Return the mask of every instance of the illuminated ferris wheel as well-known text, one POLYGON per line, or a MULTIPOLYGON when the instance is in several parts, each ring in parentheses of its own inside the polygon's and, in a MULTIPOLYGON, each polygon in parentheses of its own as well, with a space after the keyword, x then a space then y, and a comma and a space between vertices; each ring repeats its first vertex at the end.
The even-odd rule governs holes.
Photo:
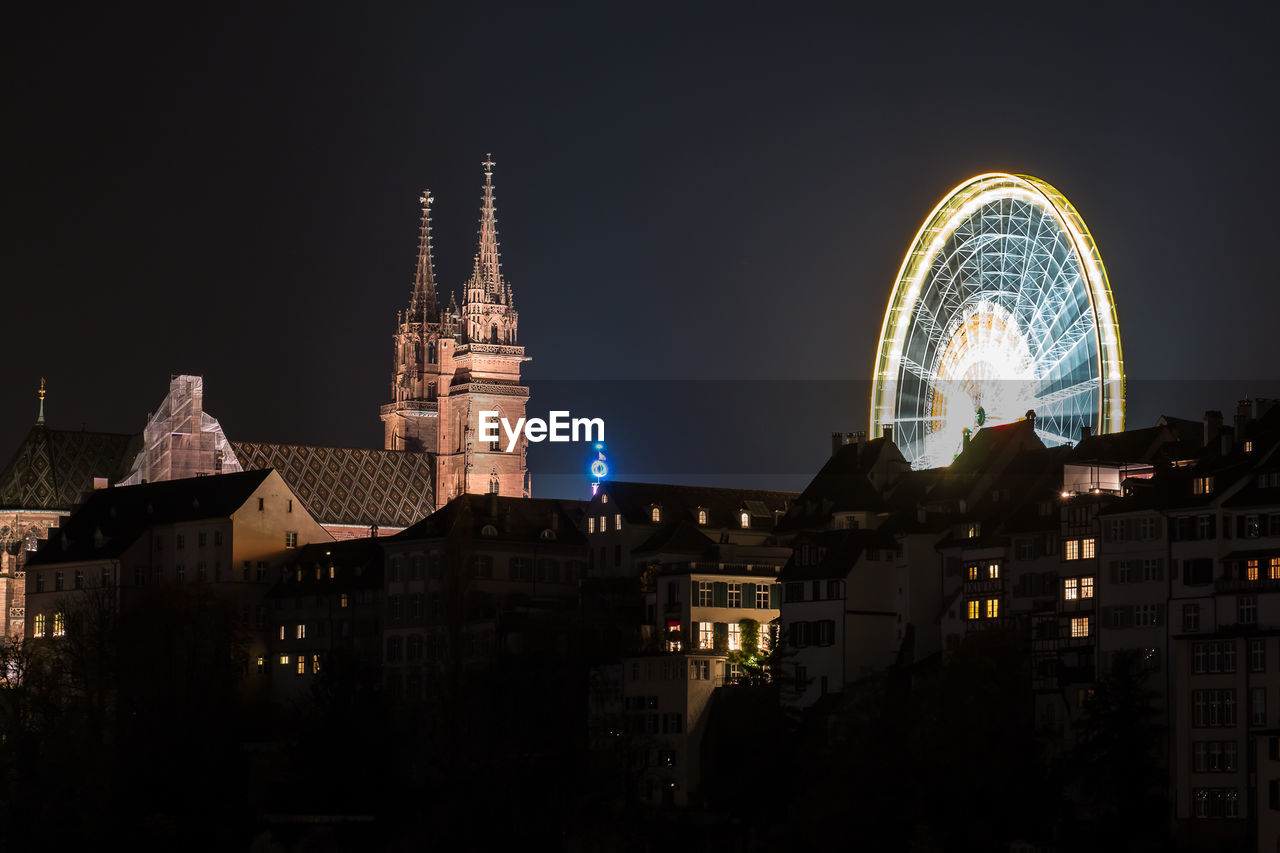
POLYGON ((1124 378, 1119 332, 1110 288, 1101 256, 1082 218, 1066 198, 1050 185, 1034 177, 998 173, 975 176, 949 193, 924 222, 901 266, 883 323, 873 385, 870 417, 872 436, 892 425, 894 440, 914 469, 948 465, 960 450, 967 432, 1024 418, 1034 410, 1036 434, 1049 446, 1079 441, 1085 426, 1100 434, 1124 430, 1124 378))

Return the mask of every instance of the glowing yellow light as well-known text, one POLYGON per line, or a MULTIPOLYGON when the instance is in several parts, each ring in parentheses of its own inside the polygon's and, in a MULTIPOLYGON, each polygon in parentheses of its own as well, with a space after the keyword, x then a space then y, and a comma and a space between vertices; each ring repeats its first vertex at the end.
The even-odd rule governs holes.
MULTIPOLYGON (((958 227, 981 208, 1003 199, 1016 199, 1050 213, 1067 236, 1086 282, 1086 291, 1093 311, 1098 345, 1097 363, 1101 389, 1098 419, 1092 426, 1099 433, 1119 432, 1124 428, 1125 383, 1117 317, 1107 274, 1095 242, 1075 207, 1051 185, 1034 177, 1004 173, 978 175, 957 186, 941 200, 922 224, 901 264, 884 318, 877 352, 870 411, 870 434, 879 434, 883 425, 892 424, 904 347, 920 293, 936 257, 958 227)), ((1005 319, 988 315, 979 319, 969 318, 945 347, 938 373, 949 372, 953 378, 972 353, 971 339, 982 336, 1000 342, 1005 319)), ((1022 378, 1020 370, 1012 370, 1017 355, 1011 342, 1000 351, 987 350, 988 362, 1011 371, 1000 378, 1022 378)), ((935 400, 931 418, 946 410, 945 400, 935 400)))

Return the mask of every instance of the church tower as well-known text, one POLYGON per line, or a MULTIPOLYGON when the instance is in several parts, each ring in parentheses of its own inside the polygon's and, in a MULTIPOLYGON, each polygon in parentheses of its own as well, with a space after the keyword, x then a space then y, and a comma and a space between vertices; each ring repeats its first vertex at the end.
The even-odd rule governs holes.
POLYGON ((408 311, 400 313, 394 340, 392 403, 382 406, 385 448, 433 453, 435 507, 440 508, 459 494, 496 492, 504 496, 530 496, 530 487, 523 435, 509 454, 505 450, 507 439, 481 444, 479 437, 479 412, 495 411, 513 426, 524 416, 529 392, 520 379, 521 364, 527 360, 517 338, 518 316, 513 306, 512 291, 501 275, 492 176, 493 160, 486 158, 478 246, 471 275, 465 286, 461 311, 451 294, 448 306, 440 308, 431 257, 430 194, 424 191, 417 266, 408 311))

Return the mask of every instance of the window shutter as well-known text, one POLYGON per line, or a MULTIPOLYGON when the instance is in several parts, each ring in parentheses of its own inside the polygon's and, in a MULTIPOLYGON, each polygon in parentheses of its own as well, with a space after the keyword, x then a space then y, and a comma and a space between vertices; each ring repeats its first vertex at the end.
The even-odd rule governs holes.
POLYGON ((1162 537, 1163 533, 1163 518, 1157 517, 1154 522, 1154 538, 1158 539, 1162 537))
POLYGON ((1182 566, 1182 583, 1190 585, 1191 580, 1191 560, 1184 560, 1182 566))
POLYGON ((1112 585, 1118 583, 1118 578, 1117 561, 1111 560, 1109 563, 1109 581, 1112 585))
POLYGON ((727 623, 722 623, 718 622, 713 624, 713 636, 714 646, 716 651, 723 651, 727 649, 727 623))
POLYGON ((770 608, 776 610, 780 608, 781 600, 781 584, 772 584, 770 587, 770 608))
POLYGON ((1216 538, 1217 519, 1216 515, 1211 515, 1208 528, 1208 538, 1212 539, 1216 538))
POLYGON ((742 606, 745 608, 750 608, 754 609, 756 606, 756 584, 752 583, 742 583, 742 606))
POLYGON ((1165 625, 1165 615, 1166 605, 1162 603, 1157 603, 1155 611, 1155 625, 1165 625))
POLYGON ((698 606, 699 602, 698 596, 699 586, 699 582, 693 579, 690 583, 690 593, 689 602, 691 606, 698 606))
POLYGON ((1164 563, 1163 558, 1156 558, 1153 574, 1154 579, 1158 581, 1164 581, 1164 563))
POLYGON ((727 582, 715 582, 713 585, 713 602, 714 606, 721 607, 727 606, 727 582))

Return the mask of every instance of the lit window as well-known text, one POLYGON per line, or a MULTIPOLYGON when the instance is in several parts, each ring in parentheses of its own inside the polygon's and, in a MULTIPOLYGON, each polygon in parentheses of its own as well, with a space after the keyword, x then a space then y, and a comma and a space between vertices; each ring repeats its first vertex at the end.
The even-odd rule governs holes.
POLYGON ((1065 559, 1071 561, 1079 559, 1080 550, 1079 549, 1080 541, 1072 539, 1065 542, 1065 559))
POLYGON ((986 614, 987 618, 997 618, 999 614, 999 599, 993 599, 986 599, 986 614))
POLYGON ((1081 557, 1084 559, 1093 559, 1095 556, 1095 540, 1091 538, 1081 540, 1081 557))
POLYGON ((698 523, 701 525, 706 525, 708 522, 708 515, 706 510, 699 510, 698 515, 698 523))
POLYGON ((1090 621, 1089 617, 1077 617, 1071 619, 1070 625, 1071 629, 1071 637, 1076 638, 1088 637, 1090 630, 1090 621))
POLYGON ((1075 600, 1079 598, 1079 581, 1075 578, 1064 579, 1064 600, 1075 600))
POLYGON ((652 523, 659 523, 661 519, 661 511, 659 507, 653 507, 651 510, 651 519, 652 523))
POLYGON ((703 622, 698 624, 698 645, 700 649, 710 649, 714 646, 713 635, 713 623, 703 622))
POLYGON ((588 517, 588 530, 589 534, 594 534, 596 531, 596 521, 595 517, 588 517))
POLYGON ((305 674, 305 657, 301 654, 297 656, 296 663, 296 673, 299 677, 305 674))
POLYGON ((973 620, 980 618, 981 612, 981 601, 974 599, 976 600, 970 600, 967 604, 967 615, 968 619, 973 620))
POLYGON ((614 529, 621 532, 622 526, 622 517, 620 513, 614 515, 614 529))
POLYGON ((1280 557, 1271 557, 1269 564, 1269 578, 1273 580, 1280 579, 1280 557))
POLYGON ((290 656, 286 654, 281 656, 280 654, 279 661, 281 665, 288 665, 290 660, 290 656))
POLYGON ((967 576, 970 581, 976 581, 978 578, 979 568, 977 564, 972 564, 967 567, 967 576))
POLYGON ((740 526, 745 529, 750 527, 750 515, 748 511, 744 511, 740 513, 740 526))
POLYGON ((265 670, 265 656, 258 656, 256 660, 258 673, 263 673, 265 670))
POLYGON ((285 640, 286 630, 285 625, 281 624, 279 630, 279 640, 285 640))
POLYGON ((734 651, 741 650, 741 627, 739 623, 733 622, 728 624, 728 649, 734 651))
POLYGON ((298 537, 297 532, 291 531, 286 531, 285 536, 286 542, 284 547, 291 548, 297 547, 298 537))
POLYGON ((320 670, 320 654, 312 654, 312 674, 318 674, 320 670))
POLYGON ((1206 477, 1198 477, 1193 480, 1193 494, 1200 495, 1207 495, 1212 494, 1214 486, 1214 479, 1211 475, 1206 477))
POLYGON ((980 524, 975 522, 969 525, 967 529, 967 538, 977 538, 981 535, 980 524))
POLYGON ((347 608, 349 605, 349 600, 348 595, 344 593, 340 597, 340 608, 347 608))
POLYGON ((296 639, 306 639, 306 625, 303 623, 298 623, 296 630, 296 639))
POLYGON ((46 617, 42 612, 35 615, 35 622, 34 637, 44 637, 46 629, 46 617))
POLYGON ((59 612, 54 614, 53 623, 53 637, 61 637, 65 635, 65 617, 63 613, 59 612))
POLYGON ((1080 598, 1085 599, 1092 598, 1094 593, 1094 577, 1084 577, 1080 579, 1080 598))
POLYGON ((989 579, 998 579, 1000 576, 1000 567, 998 562, 990 562, 987 567, 987 575, 989 579))
POLYGON ((1259 574, 1259 561, 1256 559, 1250 559, 1247 561, 1246 574, 1247 580, 1254 581, 1258 580, 1259 574))

